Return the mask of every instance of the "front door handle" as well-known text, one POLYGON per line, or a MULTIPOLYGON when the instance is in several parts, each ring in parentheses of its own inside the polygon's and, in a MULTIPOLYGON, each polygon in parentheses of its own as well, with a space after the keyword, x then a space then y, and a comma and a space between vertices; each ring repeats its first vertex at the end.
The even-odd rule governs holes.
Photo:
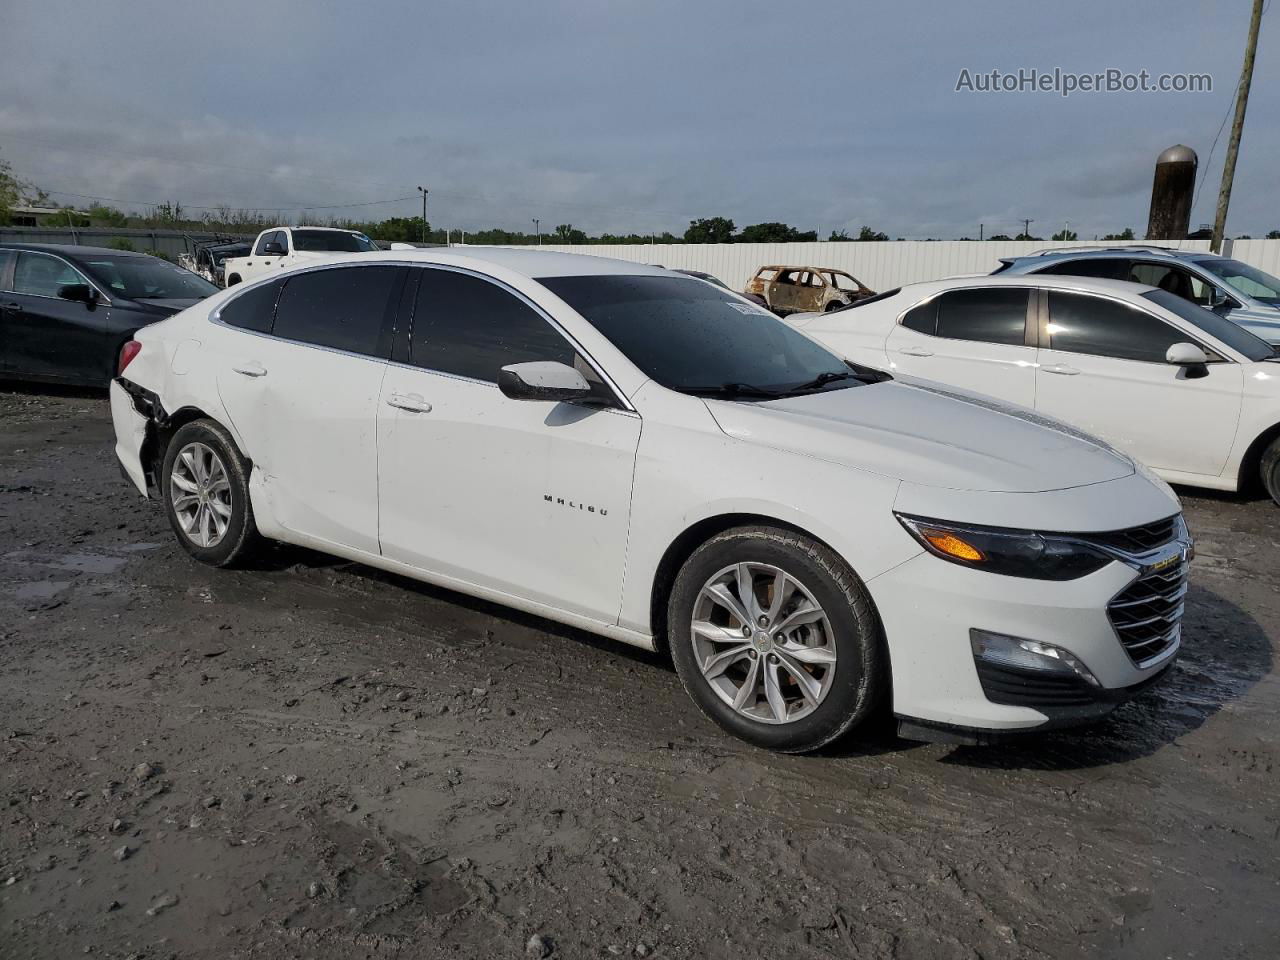
POLYGON ((926 349, 921 347, 905 347, 899 349, 899 353, 905 355, 915 357, 930 357, 934 355, 932 351, 926 349))
POLYGON ((1045 365, 1040 368, 1043 372, 1060 375, 1072 376, 1077 375, 1081 372, 1079 369, 1060 363, 1045 365))
POLYGON ((432 405, 419 394, 406 394, 394 393, 387 396, 386 403, 393 407, 410 412, 425 413, 432 411, 432 405))
POLYGON ((248 377, 255 378, 264 376, 267 372, 266 368, 256 361, 243 361, 232 365, 235 372, 248 377))

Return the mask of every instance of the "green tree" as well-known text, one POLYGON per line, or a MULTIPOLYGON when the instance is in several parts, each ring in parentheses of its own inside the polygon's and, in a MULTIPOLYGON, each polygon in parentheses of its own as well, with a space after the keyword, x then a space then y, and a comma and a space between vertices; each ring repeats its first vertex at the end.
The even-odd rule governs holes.
POLYGON ((1280 239, 1280 230, 1271 230, 1266 234, 1266 239, 1280 239))
POLYGON ((9 223, 12 216, 13 207, 18 205, 23 193, 29 186, 12 175, 10 163, 0 158, 0 223, 9 223))
POLYGON ((889 241, 888 235, 882 232, 874 230, 868 226, 864 225, 860 227, 859 233, 856 239, 863 242, 869 242, 889 241))
POLYGON ((828 242, 847 242, 853 240, 843 228, 838 230, 832 230, 829 235, 828 242))
POLYGON ((1001 234, 997 234, 986 238, 990 241, 1010 241, 1012 238, 1007 235, 1001 234))
POLYGON ((1103 240, 1114 241, 1131 241, 1136 239, 1132 228, 1126 228, 1118 234, 1107 234, 1102 237, 1103 240))
POLYGON ((689 227, 684 234, 684 242, 689 243, 727 243, 732 242, 735 225, 733 220, 722 217, 712 217, 701 219, 691 220, 689 227))
POLYGON ((555 238, 562 244, 584 244, 588 242, 588 238, 585 232, 575 228, 570 224, 560 224, 555 227, 554 234, 555 238))
POLYGON ((129 219, 128 215, 117 209, 99 203, 95 203, 89 207, 87 214, 91 222, 100 223, 107 226, 124 227, 128 225, 129 219))
POLYGON ((803 232, 784 223, 778 222, 765 222, 744 227, 736 238, 736 242, 790 242, 817 241, 817 231, 803 232))
POLYGON ((1077 232, 1065 229, 1053 235, 1052 239, 1056 241, 1073 241, 1078 240, 1077 232))

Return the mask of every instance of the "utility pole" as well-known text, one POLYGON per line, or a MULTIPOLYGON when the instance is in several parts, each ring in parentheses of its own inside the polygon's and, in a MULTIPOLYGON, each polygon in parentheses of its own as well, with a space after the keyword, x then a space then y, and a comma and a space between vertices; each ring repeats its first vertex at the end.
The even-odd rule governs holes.
POLYGON ((1224 238, 1225 226, 1253 72, 1261 16, 1263 9, 1263 0, 1254 0, 1243 65, 1237 93, 1235 114, 1225 159, 1210 249, 1215 253, 1221 253, 1224 238))
POLYGON ((1023 237, 1028 238, 1030 237, 1029 228, 1029 223, 1034 222, 1032 218, 1023 218, 1024 226, 1023 237))
POLYGON ((426 245, 427 239, 427 201, 428 189, 418 185, 417 189, 421 192, 423 204, 422 223, 422 242, 426 245))
POLYGON ((981 223, 980 222, 979 239, 981 242, 984 238, 984 232, 985 224, 981 223))
POLYGON ((540 248, 541 244, 540 225, 540 220, 537 218, 533 218, 532 221, 534 223, 537 236, 537 244, 540 248))

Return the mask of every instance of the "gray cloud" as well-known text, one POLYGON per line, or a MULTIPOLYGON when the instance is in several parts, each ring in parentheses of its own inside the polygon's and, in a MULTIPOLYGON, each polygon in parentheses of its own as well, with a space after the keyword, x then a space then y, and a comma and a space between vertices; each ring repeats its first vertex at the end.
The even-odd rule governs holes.
MULTIPOLYGON (((290 208, 412 197, 419 182, 430 186, 433 223, 470 228, 570 222, 589 230, 681 231, 690 217, 726 214, 741 224, 777 218, 811 230, 871 224, 895 236, 919 237, 1017 231, 1022 216, 1047 236, 1068 219, 1083 236, 1145 224, 1152 163, 1159 150, 1181 140, 1206 156, 1235 84, 1248 10, 1148 2, 1071 5, 907 2, 868 8, 829 1, 780 7, 759 1, 625 4, 548 0, 537 3, 217 3, 9 1, 1 76, 0 152, 23 176, 51 189, 132 200, 290 208), (1213 94, 1076 95, 955 93, 959 70, 1054 68, 1210 72, 1216 81, 1213 94)), ((1273 27, 1265 21, 1229 230, 1256 234, 1280 227, 1277 113, 1280 91, 1273 27)), ((1195 217, 1210 217, 1224 145, 1218 144, 1195 217)), ((412 214, 417 199, 337 212, 363 216, 412 214)))

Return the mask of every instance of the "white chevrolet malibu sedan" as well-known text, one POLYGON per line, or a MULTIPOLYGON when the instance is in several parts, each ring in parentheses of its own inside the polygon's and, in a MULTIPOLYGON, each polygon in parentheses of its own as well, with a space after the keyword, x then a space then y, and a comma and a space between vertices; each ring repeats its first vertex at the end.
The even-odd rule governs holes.
POLYGON ((665 270, 600 258, 530 251, 470 250, 360 255, 233 288, 140 333, 124 348, 111 395, 118 458, 136 490, 161 500, 180 544, 198 560, 219 566, 245 562, 266 539, 298 544, 471 594, 649 649, 668 648, 687 691, 709 717, 742 739, 779 751, 809 751, 842 736, 881 704, 891 705, 906 736, 974 739, 1093 720, 1164 675, 1177 655, 1191 541, 1170 488, 1108 446, 1055 421, 933 385, 906 382, 848 362, 730 291, 665 270))
POLYGON ((1170 291, 1134 282, 1066 276, 1004 274, 997 276, 955 278, 908 285, 833 313, 788 317, 788 322, 847 358, 893 372, 969 389, 1061 419, 1109 442, 1149 466, 1168 482, 1231 491, 1260 486, 1280 505, 1280 351, 1237 324, 1170 291))

